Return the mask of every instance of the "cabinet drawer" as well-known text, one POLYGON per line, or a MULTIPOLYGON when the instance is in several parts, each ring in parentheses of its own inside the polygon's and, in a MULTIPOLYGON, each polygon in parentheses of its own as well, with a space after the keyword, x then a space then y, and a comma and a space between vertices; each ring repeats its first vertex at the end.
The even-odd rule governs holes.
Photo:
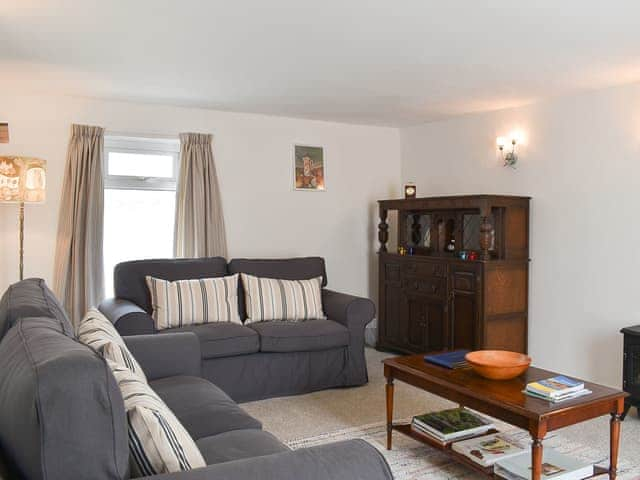
POLYGON ((457 291, 469 292, 470 293, 475 292, 475 273, 471 272, 463 272, 459 271, 452 274, 452 288, 457 291))
POLYGON ((445 278, 431 277, 425 278, 406 278, 403 282, 403 288, 408 292, 442 298, 446 297, 446 282, 445 278))
POLYGON ((431 277, 446 277, 446 266, 444 263, 436 262, 414 262, 403 265, 402 271, 403 277, 416 277, 420 278, 431 277))

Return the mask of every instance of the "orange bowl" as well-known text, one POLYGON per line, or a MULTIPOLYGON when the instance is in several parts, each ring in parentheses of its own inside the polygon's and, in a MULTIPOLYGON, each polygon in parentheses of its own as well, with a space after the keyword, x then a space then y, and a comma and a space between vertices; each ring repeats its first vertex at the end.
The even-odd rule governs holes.
POLYGON ((494 380, 507 380, 512 379, 520 375, 526 371, 531 363, 531 358, 526 355, 515 352, 499 350, 480 350, 466 354, 465 359, 470 364, 474 371, 483 377, 494 380))

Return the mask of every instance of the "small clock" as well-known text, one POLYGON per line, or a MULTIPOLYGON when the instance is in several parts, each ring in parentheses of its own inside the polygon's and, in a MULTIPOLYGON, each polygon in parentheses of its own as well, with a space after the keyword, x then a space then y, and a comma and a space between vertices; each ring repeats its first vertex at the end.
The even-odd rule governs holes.
POLYGON ((416 198, 416 186, 413 184, 407 184, 404 186, 405 198, 408 198, 406 199, 416 198))

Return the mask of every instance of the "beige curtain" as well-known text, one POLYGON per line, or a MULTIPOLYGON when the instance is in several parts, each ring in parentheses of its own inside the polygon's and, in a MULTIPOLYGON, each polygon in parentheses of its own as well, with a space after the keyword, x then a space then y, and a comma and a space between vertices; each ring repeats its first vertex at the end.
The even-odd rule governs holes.
POLYGON ((54 288, 74 323, 79 322, 87 309, 98 304, 104 295, 103 274, 103 188, 102 163, 104 136, 104 128, 80 125, 72 125, 63 184, 59 217, 54 276, 54 288))
POLYGON ((227 257, 226 236, 220 196, 212 149, 212 136, 207 134, 186 133, 180 135, 180 171, 177 189, 175 222, 174 253, 176 257, 201 257, 220 256, 227 257))

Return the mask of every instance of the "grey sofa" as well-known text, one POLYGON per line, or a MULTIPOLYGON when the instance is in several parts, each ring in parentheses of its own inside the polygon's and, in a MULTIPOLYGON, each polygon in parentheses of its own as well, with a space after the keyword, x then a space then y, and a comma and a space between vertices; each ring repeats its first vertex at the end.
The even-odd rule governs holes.
MULTIPOLYGON (((111 320, 121 335, 161 334, 189 331, 195 333, 200 341, 203 376, 221 388, 236 401, 247 401, 309 392, 328 388, 363 385, 368 381, 364 350, 366 325, 374 318, 375 306, 370 300, 340 293, 322 288, 323 308, 329 320, 312 320, 298 323, 268 322, 241 325, 229 323, 215 323, 178 329, 168 329, 156 332, 151 314, 152 308, 144 276, 149 275, 168 280, 215 277, 243 272, 257 276, 295 280, 323 277, 323 287, 328 284, 324 260, 318 257, 283 259, 234 259, 229 262, 220 257, 199 259, 144 260, 120 263, 116 266, 114 274, 115 298, 104 301, 99 308, 111 320)), ((239 310, 242 320, 246 318, 242 286, 240 281, 239 310)))
MULTIPOLYGON (((3 478, 62 480, 119 480, 129 478, 127 428, 123 400, 114 378, 102 357, 75 339, 73 330, 62 308, 41 279, 29 279, 11 286, 0 302, 0 470, 4 469, 3 478)), ((144 369, 151 386, 173 411, 195 440, 208 466, 187 472, 154 476, 159 479, 184 480, 286 480, 355 479, 380 480, 392 478, 387 464, 379 452, 364 441, 351 441, 292 451, 270 434, 262 430, 260 422, 247 414, 220 389, 201 377, 200 341, 192 331, 158 335, 144 335, 125 338, 127 344, 144 369)))

